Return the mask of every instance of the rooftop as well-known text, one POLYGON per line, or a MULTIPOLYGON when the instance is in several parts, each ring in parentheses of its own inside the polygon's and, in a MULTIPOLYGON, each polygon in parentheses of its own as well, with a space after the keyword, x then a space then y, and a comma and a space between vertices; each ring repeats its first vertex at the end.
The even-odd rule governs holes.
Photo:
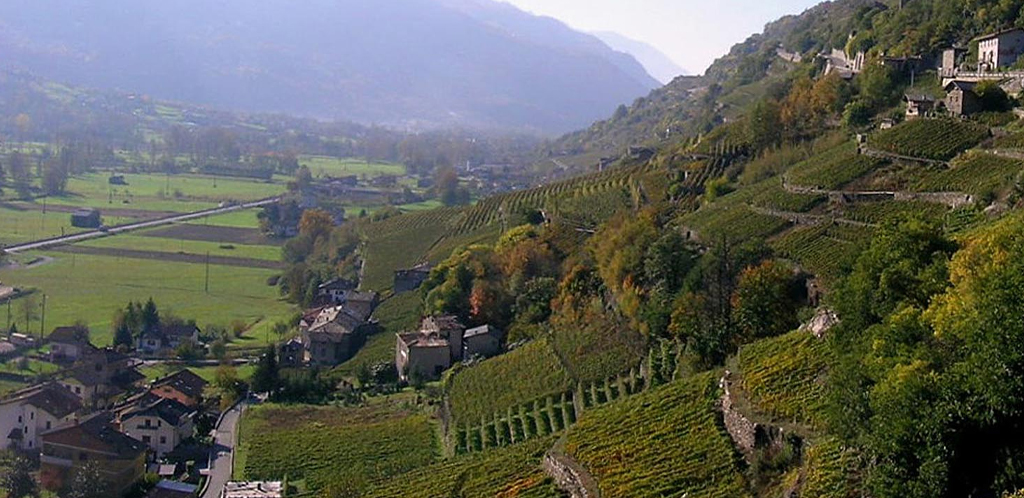
POLYGON ((177 426, 182 417, 194 413, 191 409, 177 401, 172 399, 160 398, 159 400, 141 403, 134 408, 123 412, 121 416, 122 421, 128 420, 135 417, 157 417, 171 425, 177 426))
POLYGON ((208 383, 192 371, 187 369, 183 369, 169 376, 159 379, 154 382, 154 387, 170 386, 191 398, 198 398, 202 396, 204 390, 208 383))
POLYGON ((146 452, 147 445, 116 430, 113 424, 113 414, 109 412, 100 412, 75 424, 62 427, 43 433, 42 437, 44 444, 53 444, 110 455, 118 459, 128 460, 133 459, 146 452))
POLYGON ((82 408, 79 398, 62 385, 54 383, 47 383, 18 391, 5 398, 0 404, 21 403, 28 404, 42 410, 59 419, 78 411, 82 408))

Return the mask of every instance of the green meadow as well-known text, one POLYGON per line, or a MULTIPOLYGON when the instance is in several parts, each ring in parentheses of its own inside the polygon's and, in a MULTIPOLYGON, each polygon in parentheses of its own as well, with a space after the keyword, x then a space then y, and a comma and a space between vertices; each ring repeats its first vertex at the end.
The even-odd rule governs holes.
MULTIPOLYGON (((0 269, 0 281, 15 286, 38 290, 32 299, 41 305, 42 295, 46 296, 46 321, 44 330, 48 332, 57 326, 83 321, 92 329, 94 343, 100 345, 112 343, 111 324, 115 311, 131 300, 145 300, 152 296, 163 312, 171 312, 185 319, 195 319, 201 328, 210 324, 227 325, 239 319, 253 327, 235 347, 258 346, 265 341, 274 321, 286 319, 294 313, 294 307, 280 299, 278 289, 266 281, 278 273, 272 270, 210 265, 209 270, 209 292, 205 291, 206 265, 162 261, 155 259, 140 259, 51 252, 40 254, 53 258, 53 262, 29 269, 0 269)), ((20 300, 13 303, 13 318, 21 330, 26 328, 23 306, 20 300)), ((38 331, 41 325, 38 317, 31 317, 27 330, 38 331)))
POLYGON ((325 156, 302 156, 298 159, 300 164, 308 167, 314 176, 335 176, 333 177, 352 175, 372 177, 389 175, 396 176, 402 176, 406 174, 405 166, 399 164, 381 163, 370 162, 359 159, 349 158, 344 159, 325 156))
POLYGON ((205 255, 276 261, 281 261, 281 247, 265 245, 225 244, 221 243, 156 237, 150 237, 142 235, 119 235, 86 241, 75 246, 92 247, 110 249, 123 249, 161 253, 176 253, 205 255))

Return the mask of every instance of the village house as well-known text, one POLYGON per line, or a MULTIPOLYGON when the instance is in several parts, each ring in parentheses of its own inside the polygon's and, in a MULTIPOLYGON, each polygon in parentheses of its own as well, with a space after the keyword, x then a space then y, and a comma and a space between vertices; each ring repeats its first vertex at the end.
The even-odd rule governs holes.
POLYGON ((418 289, 429 277, 432 267, 429 263, 422 263, 412 268, 399 270, 395 271, 393 288, 395 293, 399 294, 412 291, 418 289))
POLYGON ((331 366, 339 364, 347 360, 353 356, 357 347, 361 345, 361 340, 369 331, 370 324, 363 319, 353 315, 347 304, 342 306, 337 306, 323 309, 309 327, 302 330, 302 341, 304 348, 303 361, 313 366, 331 366))
POLYGON ((163 326, 154 330, 143 332, 138 339, 136 349, 138 353, 145 355, 153 355, 170 352, 185 344, 196 346, 200 343, 200 329, 193 323, 180 323, 163 326))
POLYGON ((981 111, 981 103, 977 95, 974 91, 976 84, 972 82, 960 81, 952 81, 946 85, 944 89, 947 93, 945 102, 945 106, 948 112, 955 116, 966 117, 981 111))
POLYGON ((361 292, 353 290, 343 292, 339 304, 343 306, 348 313, 360 320, 365 321, 369 320, 373 312, 379 303, 379 295, 375 292, 361 292))
POLYGON ((110 406, 116 398, 133 389, 146 377, 131 365, 130 358, 110 348, 103 349, 94 349, 81 357, 65 372, 63 378, 58 381, 81 399, 84 406, 95 409, 110 406))
POLYGON ((503 335, 497 328, 487 325, 468 330, 457 317, 446 315, 424 317, 417 332, 397 334, 395 363, 401 379, 407 381, 413 376, 418 376, 423 379, 435 379, 454 364, 471 357, 490 357, 500 352, 503 335))
POLYGON ((936 110, 937 100, 933 97, 929 95, 917 94, 906 94, 903 99, 906 106, 906 119, 911 120, 923 117, 936 110))
POLYGON ((340 278, 336 278, 318 286, 317 297, 319 302, 326 304, 342 304, 344 294, 349 291, 356 289, 357 284, 351 280, 340 278))
POLYGON ((113 424, 113 413, 101 412, 83 420, 41 434, 42 453, 40 457, 40 482, 45 489, 53 491, 61 489, 71 470, 78 466, 91 463, 95 466, 111 496, 120 496, 144 476, 147 448, 144 443, 119 432, 113 424))
POLYGON ((978 44, 978 66, 981 71, 993 72, 1013 66, 1024 51, 1024 29, 1018 28, 1014 28, 976 38, 978 44))
POLYGON ((89 333, 88 329, 78 326, 72 326, 70 327, 59 327, 53 330, 47 339, 50 345, 50 361, 57 363, 69 363, 77 360, 84 354, 96 349, 89 341, 89 333))
POLYGON ((964 63, 965 57, 968 52, 967 48, 959 47, 952 47, 954 48, 945 49, 942 54, 940 72, 940 76, 944 78, 954 77, 964 63))
POLYGON ((501 353, 501 345, 504 339, 503 333, 496 328, 489 325, 482 326, 466 330, 462 340, 463 344, 463 358, 482 357, 491 357, 501 353))
POLYGON ((101 213, 95 209, 87 208, 85 209, 78 209, 71 214, 71 223, 73 227, 81 228, 94 229, 99 228, 102 224, 101 213))
POLYGON ((71 421, 82 408, 79 398, 58 383, 48 383, 16 391, 0 401, 0 436, 5 438, 4 447, 15 448, 23 451, 38 452, 41 448, 40 434, 71 421))
POLYGON ((288 367, 296 367, 301 366, 304 358, 304 347, 301 340, 293 338, 279 347, 278 357, 278 361, 281 366, 288 367))
POLYGON ((411 333, 397 334, 396 359, 396 368, 402 381, 407 381, 414 376, 423 379, 436 379, 452 365, 450 342, 446 339, 436 334, 425 334, 417 332, 411 333))
POLYGON ((171 375, 157 380, 150 386, 149 393, 162 398, 172 399, 190 408, 195 409, 201 406, 203 399, 203 393, 208 383, 196 374, 188 369, 183 369, 171 375))
POLYGON ((119 415, 118 420, 121 432, 145 443, 153 452, 157 458, 161 458, 171 452, 184 441, 194 437, 194 418, 197 411, 173 399, 165 398, 159 398, 154 401, 146 401, 122 411, 119 415))

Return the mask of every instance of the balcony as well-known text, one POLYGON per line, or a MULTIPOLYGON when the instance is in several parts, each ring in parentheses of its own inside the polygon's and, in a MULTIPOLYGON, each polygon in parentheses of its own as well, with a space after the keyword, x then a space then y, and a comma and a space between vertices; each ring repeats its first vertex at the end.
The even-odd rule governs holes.
POLYGON ((53 465, 65 467, 70 467, 74 464, 71 460, 43 454, 40 457, 40 463, 53 465))

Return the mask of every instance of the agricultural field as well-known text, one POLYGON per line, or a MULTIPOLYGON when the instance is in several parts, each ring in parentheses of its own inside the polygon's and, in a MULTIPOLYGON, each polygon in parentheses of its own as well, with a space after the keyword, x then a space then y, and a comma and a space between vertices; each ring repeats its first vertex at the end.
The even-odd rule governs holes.
POLYGON ((41 205, 21 202, 12 203, 0 203, 0 245, 9 245, 29 242, 51 238, 67 234, 77 233, 84 230, 71 226, 70 213, 53 210, 48 210, 44 215, 41 205))
POLYGON ((927 174, 912 186, 913 190, 929 192, 962 192, 975 195, 984 195, 1012 187, 1024 171, 1024 161, 1007 158, 981 152, 967 153, 954 161, 949 168, 927 174))
POLYGON ((408 397, 393 397, 389 399, 376 399, 368 406, 353 408, 305 406, 262 405, 251 408, 242 421, 240 431, 240 450, 236 462, 235 474, 249 480, 279 480, 285 477, 293 481, 304 480, 308 490, 324 492, 328 496, 358 496, 374 486, 396 481, 398 476, 436 462, 439 456, 439 447, 435 439, 436 430, 429 416, 416 410, 404 407, 412 400, 408 397))
POLYGON ((930 219, 940 219, 950 210, 944 205, 919 201, 904 202, 900 201, 886 201, 884 202, 859 202, 844 207, 844 217, 848 219, 867 223, 878 224, 891 220, 900 220, 915 217, 930 219))
POLYGON ((737 243, 755 239, 764 239, 782 231, 789 226, 790 222, 785 219, 758 213, 749 207, 743 205, 737 206, 731 206, 727 203, 717 203, 706 206, 695 212, 683 216, 679 219, 680 224, 697 233, 698 237, 710 243, 724 237, 732 242, 737 243))
POLYGON ((738 354, 736 364, 740 379, 737 384, 757 410, 777 421, 795 422, 820 427, 822 423, 822 412, 825 406, 824 377, 828 364, 828 349, 825 343, 807 331, 796 331, 779 337, 759 341, 742 348, 738 354))
POLYGON ((787 171, 786 176, 787 181, 794 185, 831 190, 839 189, 851 182, 871 172, 882 165, 885 161, 857 154, 855 143, 847 142, 833 149, 824 152, 794 165, 787 171))
POLYGON ((362 494, 366 498, 404 498, 413 496, 432 497, 454 497, 559 498, 565 495, 556 488, 554 483, 542 470, 540 466, 544 453, 556 442, 553 437, 547 437, 512 446, 455 458, 441 463, 428 466, 410 472, 381 486, 373 488, 362 494))
POLYGON ((551 343, 556 355, 563 361, 573 381, 586 383, 600 381, 627 371, 640 364, 647 353, 645 339, 637 332, 629 327, 610 320, 595 320, 583 326, 556 328, 551 335, 551 343))
POLYGON ((890 129, 874 133, 867 142, 871 148, 885 152, 911 157, 942 161, 950 160, 962 152, 976 146, 991 135, 988 127, 968 122, 952 119, 918 119, 906 122, 890 129))
POLYGON ((299 156, 299 163, 309 168, 314 177, 326 176, 337 177, 353 175, 371 178, 379 176, 405 176, 406 168, 399 164, 370 162, 365 160, 352 158, 339 158, 324 156, 299 156))
POLYGON ((125 174, 127 185, 109 185, 109 174, 104 172, 72 177, 68 183, 68 194, 62 197, 49 197, 51 204, 79 207, 93 207, 102 210, 106 208, 164 212, 190 212, 213 208, 223 201, 252 201, 283 194, 286 188, 285 184, 250 179, 217 177, 200 175, 125 174))
POLYGON ((483 419, 474 424, 460 425, 454 428, 454 440, 449 442, 455 454, 461 454, 484 451, 498 447, 503 447, 549 436, 561 432, 574 423, 576 419, 573 399, 569 394, 563 393, 556 396, 548 396, 513 407, 503 411, 495 412, 491 417, 483 419))
POLYGON ((674 496, 732 498, 749 496, 731 440, 719 426, 716 410, 719 393, 714 372, 679 381, 585 412, 578 423, 567 431, 566 453, 586 468, 596 478, 603 497, 674 496))
POLYGON ((802 213, 811 211, 828 200, 826 196, 822 195, 789 193, 784 189, 780 178, 773 178, 764 189, 750 200, 752 205, 760 208, 788 212, 798 212, 802 213))
POLYGON ((257 219, 258 210, 239 210, 233 212, 206 217, 186 222, 188 225, 246 228, 254 229, 259 227, 258 217, 257 219))
POLYGON ((395 270, 414 266, 423 260, 428 251, 444 236, 448 229, 448 222, 459 213, 457 209, 443 209, 405 214, 367 225, 364 232, 366 240, 364 248, 365 266, 361 285, 364 289, 381 291, 393 287, 393 278, 395 270))
POLYGON ((829 283, 835 282, 853 262, 865 244, 870 240, 872 229, 868 228, 840 225, 821 224, 816 226, 804 227, 796 227, 770 240, 769 245, 780 255, 796 262, 806 270, 829 283))
POLYGON ((838 439, 829 437, 814 441, 805 449, 803 471, 803 481, 800 491, 800 496, 810 496, 824 498, 847 498, 860 495, 861 485, 859 478, 862 474, 863 465, 858 454, 845 446, 838 439))
MULTIPOLYGON (((143 300, 153 297, 163 312, 171 312, 183 318, 194 318, 201 327, 211 324, 227 325, 234 320, 241 320, 253 326, 247 334, 247 341, 262 344, 273 322, 290 316, 294 311, 292 306, 280 299, 277 288, 268 284, 268 279, 278 273, 273 270, 209 265, 209 293, 204 292, 206 277, 206 265, 155 260, 54 252, 45 252, 37 254, 53 260, 32 268, 0 270, 0 281, 19 287, 39 290, 31 298, 36 307, 41 305, 42 295, 46 295, 46 329, 83 320, 91 327, 95 345, 111 344, 112 338, 111 324, 115 310, 123 306, 130 300, 143 300)), ((23 299, 12 304, 19 329, 26 329, 22 303, 23 299)), ((40 326, 39 314, 32 312, 27 329, 38 330, 40 326)))
POLYGON ((497 412, 501 412, 529 401, 565 392, 575 385, 545 340, 536 340, 518 349, 468 368, 458 371, 450 378, 447 389, 452 419, 457 423, 468 423, 475 424, 497 412))
POLYGON ((125 249, 155 253, 158 258, 161 253, 203 255, 208 254, 213 257, 252 259, 277 262, 281 261, 281 248, 273 246, 250 245, 165 238, 140 235, 117 235, 117 236, 101 238, 75 244, 75 247, 84 247, 110 249, 125 249))

